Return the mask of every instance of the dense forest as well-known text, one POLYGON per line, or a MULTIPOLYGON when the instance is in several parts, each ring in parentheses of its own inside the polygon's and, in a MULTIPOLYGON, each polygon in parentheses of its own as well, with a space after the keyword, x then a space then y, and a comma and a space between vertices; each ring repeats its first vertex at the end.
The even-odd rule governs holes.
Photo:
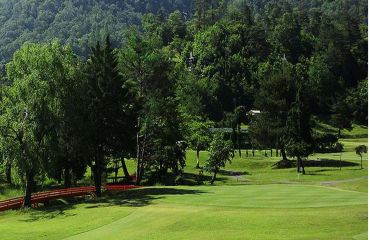
POLYGON ((0 125, 3 172, 9 182, 16 180, 26 188, 26 204, 30 204, 30 195, 37 182, 53 179, 68 186, 83 178, 87 168, 91 168, 98 196, 107 171, 114 162, 121 161, 127 179, 131 177, 125 166, 125 159, 136 159, 136 183, 181 183, 187 147, 198 151, 209 150, 211 156, 204 169, 216 175, 236 149, 275 149, 282 154, 282 167, 290 157, 297 160, 298 171, 304 171, 303 159, 315 152, 332 150, 341 151, 340 138, 342 129, 350 129, 353 123, 366 124, 368 116, 367 87, 367 2, 350 0, 321 0, 301 1, 289 0, 253 1, 244 0, 144 1, 20 1, 2 2, 0 6, 1 60, 6 63, 1 94, 0 125), (315 130, 318 122, 329 123, 338 130, 338 134, 327 134, 315 130), (232 129, 226 134, 220 134, 219 129, 232 129), (254 116, 247 115, 251 109, 258 113, 254 116), (210 129, 216 129, 217 134, 213 135, 210 129), (243 133, 242 127, 247 128, 247 134, 243 133))
POLYGON ((170 13, 176 10, 180 10, 184 15, 190 14, 192 7, 192 1, 184 0, 111 0, 107 1, 95 0, 45 0, 41 1, 33 0, 16 0, 12 1, 0 0, 0 64, 9 60, 14 52, 26 41, 37 42, 45 42, 57 38, 71 45, 77 54, 83 56, 87 56, 90 47, 98 38, 102 34, 109 31, 116 46, 120 43, 128 26, 140 24, 140 20, 143 14, 151 12, 156 13, 160 12, 166 16, 170 13))
MULTIPOLYGON (((89 52, 89 48, 102 34, 109 32, 115 47, 119 46, 124 40, 128 26, 135 25, 140 25, 140 18, 147 13, 163 14, 165 16, 176 10, 180 11, 185 19, 189 19, 194 15, 195 7, 194 1, 190 0, 111 0, 107 1, 91 0, 86 1, 80 0, 45 0, 41 1, 31 0, 14 0, 10 1, 0 0, 0 64, 9 61, 13 53, 25 42, 46 42, 56 38, 71 45, 77 54, 86 57, 89 52)), ((275 17, 287 8, 297 8, 304 16, 313 18, 322 12, 332 15, 340 15, 341 8, 345 8, 351 16, 357 16, 359 21, 367 23, 367 1, 363 0, 330 1, 314 0, 307 1, 293 0, 285 1, 267 0, 247 0, 256 17, 262 17, 271 14, 270 19, 275 17), (281 9, 271 13, 269 9, 274 5, 279 5, 281 9)), ((217 1, 207 1, 215 7, 217 1)))

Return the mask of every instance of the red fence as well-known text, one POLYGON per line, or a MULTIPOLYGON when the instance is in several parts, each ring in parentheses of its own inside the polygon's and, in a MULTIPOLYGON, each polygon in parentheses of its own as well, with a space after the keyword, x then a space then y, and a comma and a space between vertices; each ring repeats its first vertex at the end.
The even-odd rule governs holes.
MULTIPOLYGON (((40 203, 47 204, 51 200, 80 196, 91 195, 95 193, 95 186, 90 186, 88 187, 78 187, 63 189, 49 191, 36 193, 32 194, 31 201, 33 205, 40 203)), ((3 211, 13 209, 18 209, 22 207, 23 203, 24 197, 18 197, 2 201, 0 201, 0 211, 3 211)), ((138 186, 132 185, 106 185, 105 188, 108 191, 122 191, 131 189, 138 188, 138 186)))

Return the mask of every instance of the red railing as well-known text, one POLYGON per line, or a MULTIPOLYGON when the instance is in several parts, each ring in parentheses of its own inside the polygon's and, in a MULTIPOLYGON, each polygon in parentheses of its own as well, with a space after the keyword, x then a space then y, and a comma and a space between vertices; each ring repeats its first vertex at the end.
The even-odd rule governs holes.
POLYGON ((0 211, 3 211, 11 209, 17 209, 21 207, 23 203, 23 197, 19 197, 11 199, 10 199, 0 202, 0 211))
POLYGON ((105 188, 107 191, 112 191, 127 190, 135 188, 138 188, 138 186, 134 185, 106 185, 105 188))
MULTIPOLYGON (((80 196, 82 196, 94 194, 95 190, 95 186, 90 186, 88 187, 78 187, 63 189, 49 191, 36 193, 32 194, 31 201, 34 207, 39 203, 47 204, 51 200, 80 196)), ((13 209, 18 209, 22 207, 24 199, 24 197, 18 197, 2 201, 0 201, 0 211, 3 211, 13 209)), ((108 191, 122 191, 131 189, 138 188, 138 186, 132 185, 107 185, 103 188, 108 191)))

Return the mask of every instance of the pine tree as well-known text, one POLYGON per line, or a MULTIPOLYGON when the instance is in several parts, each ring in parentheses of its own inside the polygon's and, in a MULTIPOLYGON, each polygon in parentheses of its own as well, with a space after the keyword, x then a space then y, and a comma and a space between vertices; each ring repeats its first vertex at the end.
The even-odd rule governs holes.
POLYGON ((314 151, 313 144, 313 140, 311 134, 312 130, 311 123, 311 115, 310 111, 307 106, 301 98, 301 91, 299 88, 296 95, 296 100, 293 105, 288 114, 287 125, 287 133, 285 137, 286 147, 287 152, 288 156, 297 158, 297 172, 301 172, 305 175, 305 171, 303 162, 303 158, 308 157, 314 151))
POLYGON ((104 47, 101 47, 99 41, 92 49, 92 53, 87 63, 85 74, 86 72, 85 121, 85 138, 87 153, 89 157, 89 163, 92 169, 93 173, 97 197, 101 196, 101 188, 102 176, 107 164, 107 157, 116 154, 125 147, 125 143, 132 140, 130 135, 125 136, 125 128, 132 130, 132 118, 125 118, 125 116, 131 115, 132 106, 130 103, 130 95, 118 70, 118 63, 116 55, 110 41, 109 36, 107 36, 104 47), (123 137, 127 137, 125 142, 123 137))

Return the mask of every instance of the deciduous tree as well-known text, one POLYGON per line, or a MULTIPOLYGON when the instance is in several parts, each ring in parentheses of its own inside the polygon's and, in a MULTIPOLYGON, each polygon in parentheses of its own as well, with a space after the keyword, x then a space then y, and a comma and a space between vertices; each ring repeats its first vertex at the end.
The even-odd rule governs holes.
POLYGON ((232 142, 224 139, 224 135, 221 133, 216 133, 213 140, 210 145, 210 147, 209 157, 206 161, 204 168, 204 169, 209 172, 214 174, 209 184, 213 184, 216 179, 217 174, 221 168, 224 168, 227 162, 231 163, 232 149, 232 142))

